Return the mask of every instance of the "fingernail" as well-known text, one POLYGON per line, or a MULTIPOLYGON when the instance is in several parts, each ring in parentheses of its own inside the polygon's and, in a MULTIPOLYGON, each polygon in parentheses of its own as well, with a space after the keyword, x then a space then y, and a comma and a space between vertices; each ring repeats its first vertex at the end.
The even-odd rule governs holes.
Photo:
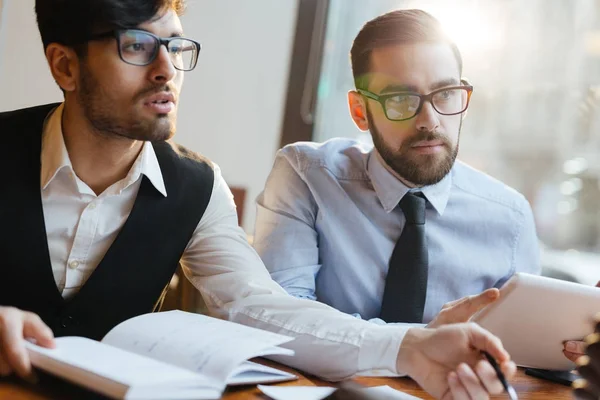
POLYGON ((578 379, 572 382, 572 388, 575 389, 585 389, 587 386, 588 385, 586 380, 584 379, 578 379))
POLYGON ((567 341, 565 344, 565 350, 569 351, 570 352, 576 352, 578 349, 576 343, 572 341, 567 341))
POLYGON ((457 376, 455 372, 450 372, 448 376, 449 381, 456 382, 457 380, 457 376))
POLYGON ((581 356, 576 360, 577 367, 578 365, 579 367, 588 365, 590 363, 590 359, 589 356, 585 355, 581 356))
POLYGON ((600 333, 593 333, 591 334, 590 334, 584 339, 587 344, 590 345, 594 344, 595 343, 600 342, 600 333))

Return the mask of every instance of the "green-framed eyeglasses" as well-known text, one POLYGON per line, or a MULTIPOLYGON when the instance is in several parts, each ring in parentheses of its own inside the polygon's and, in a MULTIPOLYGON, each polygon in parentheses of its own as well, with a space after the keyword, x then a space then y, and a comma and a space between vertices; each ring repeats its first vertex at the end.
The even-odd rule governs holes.
POLYGON ((424 102, 428 100, 436 112, 442 115, 455 115, 463 113, 468 108, 473 88, 471 85, 461 85, 441 88, 424 95, 412 92, 398 92, 379 95, 363 89, 357 89, 357 92, 381 104, 387 119, 393 121, 404 121, 414 118, 422 109, 424 102))

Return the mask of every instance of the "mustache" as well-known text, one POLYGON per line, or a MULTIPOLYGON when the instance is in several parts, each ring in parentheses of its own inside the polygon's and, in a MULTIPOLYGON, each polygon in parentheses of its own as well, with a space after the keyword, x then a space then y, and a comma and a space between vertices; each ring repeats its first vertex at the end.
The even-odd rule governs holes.
POLYGON ((434 131, 418 131, 416 135, 411 138, 406 144, 407 146, 411 146, 418 142, 429 141, 433 141, 435 140, 443 142, 446 147, 451 148, 451 143, 449 139, 445 135, 438 133, 434 131))

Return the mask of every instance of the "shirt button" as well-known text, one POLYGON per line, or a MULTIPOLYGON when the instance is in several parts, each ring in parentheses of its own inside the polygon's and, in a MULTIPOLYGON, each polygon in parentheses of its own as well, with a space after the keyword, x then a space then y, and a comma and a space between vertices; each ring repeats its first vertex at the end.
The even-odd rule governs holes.
POLYGON ((66 328, 72 325, 73 323, 73 317, 71 316, 66 316, 61 319, 60 324, 63 328, 66 328))
POLYGON ((88 207, 89 210, 92 210, 96 208, 96 204, 94 203, 90 203, 88 207))
POLYGON ((72 261, 68 264, 70 269, 76 269, 78 267, 79 263, 79 262, 75 260, 73 261, 72 261))

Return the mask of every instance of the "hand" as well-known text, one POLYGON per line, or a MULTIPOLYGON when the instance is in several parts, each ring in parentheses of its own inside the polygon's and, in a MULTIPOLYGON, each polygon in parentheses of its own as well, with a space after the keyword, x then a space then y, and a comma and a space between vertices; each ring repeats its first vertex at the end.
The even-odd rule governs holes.
MULTIPOLYGON (((578 358, 585 354, 585 350, 586 346, 585 342, 577 340, 577 341, 572 340, 570 341, 565 341, 563 344, 563 353, 567 358, 573 362, 576 362, 578 358)), ((596 287, 600 287, 600 280, 596 286, 596 287)))
POLYGON ((447 324, 468 322, 475 313, 484 307, 492 303, 500 297, 499 290, 495 288, 490 288, 477 295, 467 296, 462 298, 445 304, 439 313, 427 326, 427 328, 436 328, 447 324))
POLYGON ((0 306, 0 376, 9 376, 13 371, 23 378, 27 378, 31 376, 32 370, 28 354, 24 345, 24 338, 28 338, 35 339, 37 344, 42 346, 51 348, 55 346, 52 332, 36 314, 24 311, 11 307, 6 307, 0 306))
POLYGON ((586 339, 587 347, 586 354, 577 360, 578 367, 577 369, 582 378, 574 382, 575 392, 575 399, 596 399, 600 398, 600 313, 596 317, 597 323, 594 334, 589 335, 586 339))
POLYGON ((504 389, 493 368, 489 362, 482 357, 481 352, 486 351, 496 359, 507 379, 513 377, 516 371, 516 365, 510 360, 510 356, 504 349, 499 339, 476 324, 472 323, 447 325, 436 329, 420 328, 412 328, 407 331, 401 346, 398 357, 397 366, 398 370, 406 373, 427 391, 435 397, 445 400, 474 399, 488 399, 490 394, 501 394, 504 389))

